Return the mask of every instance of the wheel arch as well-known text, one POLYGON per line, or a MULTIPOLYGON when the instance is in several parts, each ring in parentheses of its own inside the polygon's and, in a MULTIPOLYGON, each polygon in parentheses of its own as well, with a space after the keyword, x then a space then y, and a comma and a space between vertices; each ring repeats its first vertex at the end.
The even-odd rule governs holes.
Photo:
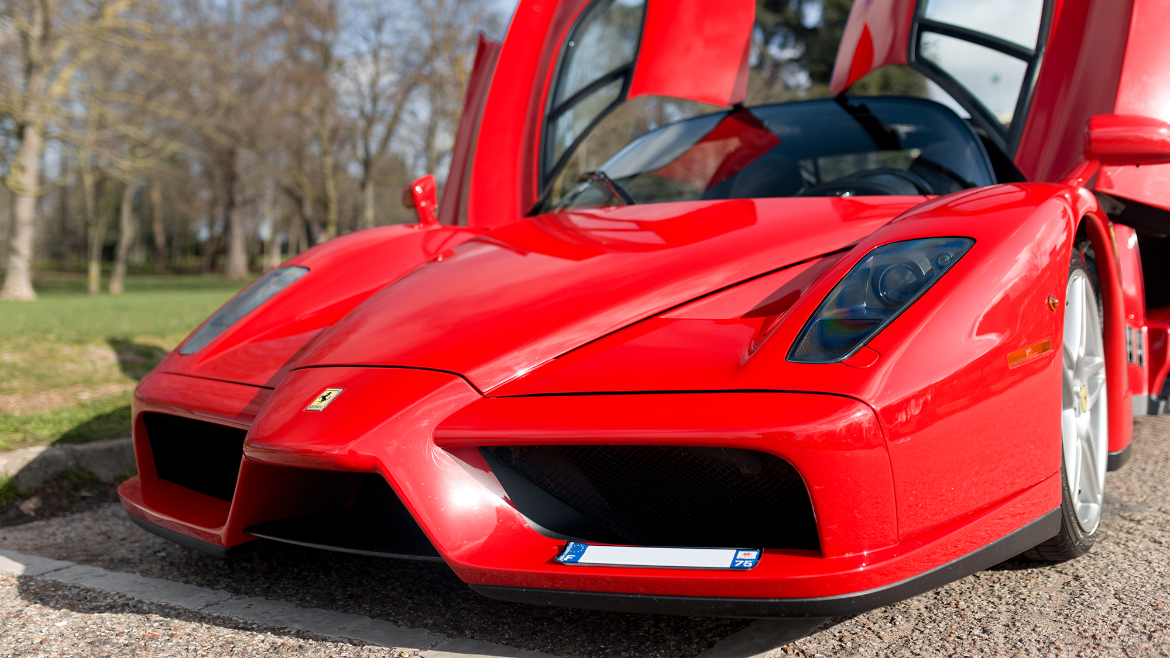
POLYGON ((1073 206, 1079 218, 1073 229, 1073 235, 1084 226, 1094 253, 1100 284, 1103 309, 1103 335, 1106 359, 1106 375, 1109 429, 1109 453, 1115 454, 1127 449, 1133 439, 1133 418, 1132 395, 1128 380, 1125 327, 1125 308, 1119 255, 1111 223, 1093 195, 1085 189, 1076 189, 1072 196, 1073 206))

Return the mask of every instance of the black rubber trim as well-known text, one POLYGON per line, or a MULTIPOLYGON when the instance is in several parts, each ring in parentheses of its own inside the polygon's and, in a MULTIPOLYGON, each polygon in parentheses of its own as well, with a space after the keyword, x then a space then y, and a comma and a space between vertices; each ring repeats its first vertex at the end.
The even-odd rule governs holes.
POLYGON ((517 603, 622 612, 744 618, 801 618, 851 615, 894 603, 929 591, 1012 558, 1060 533, 1061 509, 1056 508, 1027 525, 996 541, 950 563, 892 585, 868 591, 830 597, 797 599, 712 598, 569 591, 484 585, 469 585, 473 590, 490 598, 517 603))
POLYGON ((147 521, 127 511, 128 517, 136 524, 149 532, 169 541, 196 551, 220 558, 235 556, 253 550, 257 542, 252 541, 231 547, 224 547, 196 539, 163 527, 147 521))
POLYGON ((374 557, 424 561, 446 563, 442 556, 422 554, 404 551, 384 551, 357 549, 333 545, 266 534, 263 524, 245 529, 245 533, 260 538, 292 545, 335 552, 374 557))
POLYGON ((1132 443, 1121 451, 1108 453, 1107 463, 1107 471, 1116 471, 1122 468, 1129 460, 1131 456, 1132 443))

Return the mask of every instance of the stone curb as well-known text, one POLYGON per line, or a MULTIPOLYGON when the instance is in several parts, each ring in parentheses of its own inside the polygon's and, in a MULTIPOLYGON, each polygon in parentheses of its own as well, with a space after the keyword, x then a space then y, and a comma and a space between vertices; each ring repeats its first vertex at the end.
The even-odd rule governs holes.
POLYGON ((28 555, 0 549, 0 571, 37 579, 81 586, 101 591, 129 596, 143 601, 278 627, 304 630, 322 636, 343 639, 354 639, 404 652, 417 652, 423 657, 548 657, 552 655, 470 639, 451 638, 416 628, 402 628, 388 622, 367 617, 312 608, 302 608, 292 603, 269 599, 235 597, 225 591, 208 589, 187 584, 28 555))
POLYGON ((127 470, 135 464, 132 439, 124 438, 74 445, 67 444, 26 448, 0 454, 0 477, 13 477, 15 486, 22 489, 33 488, 72 468, 89 471, 105 482, 125 476, 127 470))

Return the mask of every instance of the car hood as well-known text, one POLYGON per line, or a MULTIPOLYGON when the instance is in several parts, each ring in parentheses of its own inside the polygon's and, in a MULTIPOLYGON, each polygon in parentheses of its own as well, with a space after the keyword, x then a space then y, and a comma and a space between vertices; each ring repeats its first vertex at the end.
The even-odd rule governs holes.
POLYGON ((371 297, 328 331, 302 358, 297 367, 368 365, 434 369, 460 374, 485 393, 564 353, 625 326, 701 296, 792 264, 844 248, 875 231, 901 212, 924 201, 923 197, 855 197, 851 198, 795 198, 683 202, 569 212, 532 217, 496 229, 442 253, 371 297))

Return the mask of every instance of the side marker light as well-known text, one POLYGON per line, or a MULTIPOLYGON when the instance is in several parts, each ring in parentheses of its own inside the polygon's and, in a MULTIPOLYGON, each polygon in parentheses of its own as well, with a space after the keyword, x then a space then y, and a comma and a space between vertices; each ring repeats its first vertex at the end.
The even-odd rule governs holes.
POLYGON ((1022 349, 1011 352, 1007 356, 1009 368, 1014 368, 1036 359, 1053 351, 1053 343, 1051 339, 1046 339, 1042 341, 1022 349))

